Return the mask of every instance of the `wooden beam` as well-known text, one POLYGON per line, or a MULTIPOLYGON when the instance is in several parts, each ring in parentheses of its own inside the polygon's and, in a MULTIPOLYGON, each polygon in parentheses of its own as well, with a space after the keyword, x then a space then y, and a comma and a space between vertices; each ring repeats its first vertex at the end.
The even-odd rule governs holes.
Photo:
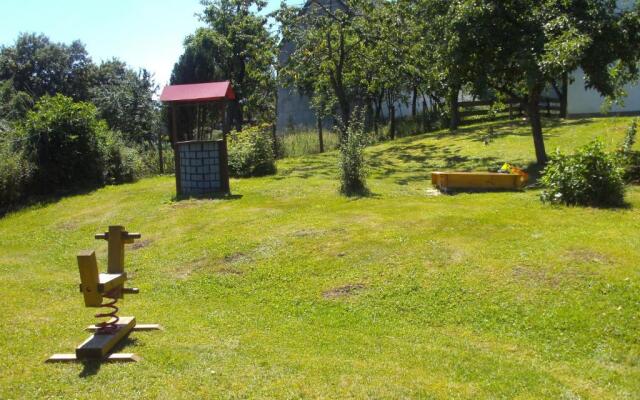
MULTIPOLYGON (((131 330, 134 332, 144 332, 149 331, 164 330, 164 329, 161 325, 157 324, 136 324, 136 326, 131 330)), ((85 330, 89 332, 94 332, 99 328, 95 325, 89 325, 85 330)))
POLYGON ((90 307, 99 307, 102 303, 102 296, 98 288, 99 282, 99 277, 97 261, 94 251, 83 251, 77 256, 77 260, 81 279, 80 289, 84 298, 85 306, 90 307))
POLYGON ((101 294, 106 294, 115 289, 123 286, 124 282, 126 282, 127 278, 126 273, 119 274, 99 274, 99 278, 98 289, 101 294))
POLYGON ((135 317, 122 317, 117 324, 118 329, 114 333, 104 334, 97 333, 91 336, 84 342, 76 348, 76 355, 78 359, 102 359, 112 350, 115 345, 132 331, 136 324, 135 317))
MULTIPOLYGON (((132 353, 113 353, 99 361, 104 362, 137 362, 142 361, 140 357, 132 353)), ((47 363, 56 363, 77 362, 82 361, 74 354, 55 354, 45 361, 47 363)))

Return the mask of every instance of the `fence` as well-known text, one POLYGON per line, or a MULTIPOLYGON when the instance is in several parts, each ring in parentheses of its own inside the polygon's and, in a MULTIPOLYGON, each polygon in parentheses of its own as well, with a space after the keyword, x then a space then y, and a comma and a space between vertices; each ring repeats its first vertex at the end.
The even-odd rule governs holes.
MULTIPOLYGON (((518 100, 510 99, 500 104, 501 107, 495 108, 496 104, 496 100, 463 101, 459 103, 460 109, 460 120, 461 124, 476 123, 495 120, 512 119, 525 115, 525 105, 518 100)), ((540 111, 543 116, 554 118, 559 118, 562 114, 562 108, 560 99, 548 97, 543 97, 540 101, 540 111)))

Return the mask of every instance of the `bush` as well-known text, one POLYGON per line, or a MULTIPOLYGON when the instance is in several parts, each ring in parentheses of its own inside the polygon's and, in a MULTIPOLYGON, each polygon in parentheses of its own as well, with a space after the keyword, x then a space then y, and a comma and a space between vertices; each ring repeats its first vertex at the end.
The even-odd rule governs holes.
POLYGON ((628 129, 623 143, 619 153, 621 162, 624 169, 624 178, 626 182, 632 183, 636 183, 640 182, 640 152, 632 150, 636 142, 637 128, 637 120, 634 120, 628 129))
POLYGON ((105 158, 104 157, 108 131, 106 123, 98 119, 96 107, 87 103, 75 103, 71 98, 60 95, 43 97, 27 115, 21 129, 23 138, 27 144, 24 150, 25 154, 34 166, 34 185, 36 193, 45 194, 83 187, 101 185, 104 181, 105 158))
POLYGON ((126 146, 118 134, 110 132, 106 140, 105 146, 104 163, 105 167, 104 174, 104 182, 110 184, 117 184, 133 182, 142 176, 147 175, 147 169, 144 164, 138 150, 134 147, 126 146))
POLYGON ((235 177, 241 177, 262 176, 272 174, 276 172, 274 148, 273 140, 271 132, 271 126, 267 124, 249 128, 239 132, 234 132, 229 135, 229 166, 230 174, 235 177))
POLYGON ((623 170, 620 166, 619 159, 615 154, 610 154, 605 151, 602 142, 595 141, 579 149, 574 155, 565 155, 558 152, 553 156, 542 174, 541 182, 545 189, 542 194, 542 201, 552 203, 560 203, 570 205, 595 206, 621 206, 624 202, 625 183, 623 177, 623 170))
POLYGON ((14 204, 23 197, 30 180, 32 172, 32 166, 22 153, 13 151, 9 146, 4 146, 0 145, 0 214, 9 206, 14 204))
POLYGON ((366 195, 368 191, 366 184, 367 167, 364 152, 365 148, 369 142, 369 137, 365 131, 364 122, 364 116, 361 110, 357 109, 354 111, 351 123, 344 133, 345 137, 339 149, 339 162, 340 180, 341 184, 340 189, 341 193, 348 196, 361 195, 366 195))

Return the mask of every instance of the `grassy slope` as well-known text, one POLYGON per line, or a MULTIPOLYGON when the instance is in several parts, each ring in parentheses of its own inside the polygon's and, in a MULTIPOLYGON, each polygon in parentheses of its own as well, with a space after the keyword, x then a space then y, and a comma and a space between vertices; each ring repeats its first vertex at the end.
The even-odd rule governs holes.
MULTIPOLYGON (((170 177, 148 179, 132 185, 112 187, 0 218, 0 278, 4 292, 0 323, 0 398, 201 398, 343 398, 350 397, 401 398, 577 398, 618 399, 640 397, 640 276, 637 261, 640 257, 640 187, 629 190, 630 209, 606 210, 542 206, 535 192, 430 196, 427 178, 435 167, 483 168, 507 160, 526 165, 534 154, 527 128, 503 126, 500 137, 488 147, 476 140, 482 132, 472 128, 463 136, 429 134, 371 148, 373 197, 351 201, 336 195, 335 154, 282 161, 278 176, 232 182, 235 200, 173 202, 174 182, 170 177), (103 267, 106 245, 91 239, 93 234, 116 222, 144 234, 143 247, 127 252, 131 283, 141 288, 141 295, 127 297, 122 315, 137 315, 139 322, 159 322, 167 328, 164 332, 133 333, 125 349, 140 354, 145 361, 132 365, 46 365, 42 362, 53 352, 69 352, 86 337, 81 328, 91 321, 93 311, 82 307, 74 255, 83 248, 97 248, 103 267)), ((604 119, 592 121, 573 121, 549 129, 548 147, 569 149, 603 133, 610 144, 619 143, 629 119, 604 119)))

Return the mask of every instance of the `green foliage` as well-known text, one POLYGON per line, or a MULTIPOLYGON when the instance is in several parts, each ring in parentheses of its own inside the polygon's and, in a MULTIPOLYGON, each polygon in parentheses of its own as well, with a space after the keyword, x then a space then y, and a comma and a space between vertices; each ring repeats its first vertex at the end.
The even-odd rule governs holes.
POLYGON ((19 35, 13 46, 0 47, 0 81, 11 80, 14 89, 18 92, 25 92, 37 99, 45 95, 63 94, 78 100, 86 100, 91 82, 91 74, 93 66, 84 46, 80 41, 74 41, 69 45, 51 42, 49 38, 41 34, 24 33, 19 35))
POLYGON ((103 63, 95 70, 95 84, 90 90, 90 100, 98 108, 100 117, 108 123, 110 129, 121 132, 124 139, 129 143, 135 143, 139 144, 156 140, 156 133, 159 128, 159 108, 153 99, 153 95, 157 88, 153 81, 150 73, 145 68, 136 73, 123 62, 116 59, 103 63))
POLYGON ((106 138, 104 148, 104 181, 108 184, 117 184, 134 182, 142 176, 147 175, 145 166, 137 148, 126 145, 118 133, 109 132, 106 138))
POLYGON ((260 0, 203 0, 204 9, 199 19, 208 26, 196 30, 194 34, 187 37, 184 43, 184 53, 174 66, 171 82, 175 84, 228 80, 232 82, 237 98, 232 104, 232 116, 238 128, 247 115, 261 121, 272 121, 275 115, 274 101, 275 97, 275 81, 273 72, 276 56, 276 46, 274 37, 269 33, 267 19, 259 14, 267 3, 260 0))
POLYGON ((369 136, 366 131, 364 125, 364 116, 361 109, 356 109, 339 149, 339 161, 340 193, 347 196, 354 196, 365 195, 369 192, 366 185, 367 167, 364 151, 369 142, 369 136))
POLYGON ((586 76, 585 85, 607 96, 617 96, 624 84, 637 77, 640 49, 636 44, 640 38, 640 20, 637 7, 618 9, 615 1, 587 0, 516 1, 486 0, 471 1, 421 0, 422 5, 427 9, 432 8, 434 19, 426 18, 425 22, 432 25, 441 39, 436 47, 445 67, 442 72, 454 71, 460 82, 471 84, 479 90, 484 85, 527 104, 538 163, 544 164, 546 157, 539 112, 539 98, 544 89, 563 75, 582 67, 586 76))
POLYGON ((573 205, 607 207, 612 206, 620 206, 624 204, 625 183, 623 177, 623 170, 620 166, 618 157, 614 154, 606 152, 602 141, 596 140, 579 149, 572 155, 566 155, 559 152, 552 156, 549 163, 543 172, 541 180, 542 185, 545 189, 541 196, 544 202, 573 205))
POLYGON ((636 142, 637 130, 637 119, 634 119, 627 130, 622 146, 619 152, 620 161, 624 169, 624 178, 626 182, 636 183, 640 182, 640 152, 633 149, 636 142))
POLYGON ((622 148, 622 152, 626 154, 631 152, 636 141, 637 131, 637 119, 634 119, 628 129, 626 133, 622 148))
POLYGON ((231 176, 240 177, 262 176, 272 174, 276 172, 274 145, 271 130, 271 126, 267 124, 257 126, 248 128, 240 132, 234 132, 229 135, 229 168, 231 176))
POLYGON ((12 151, 11 147, 5 144, 0 143, 0 212, 7 207, 15 203, 23 197, 32 174, 32 165, 24 156, 21 152, 12 151))
POLYGON ((34 166, 34 190, 40 194, 52 193, 58 191, 98 185, 104 183, 105 156, 105 146, 108 133, 107 123, 98 119, 98 112, 95 106, 87 103, 76 103, 71 98, 60 95, 52 97, 45 96, 35 105, 34 110, 29 112, 21 128, 21 135, 26 144, 24 149, 25 154, 34 166))

